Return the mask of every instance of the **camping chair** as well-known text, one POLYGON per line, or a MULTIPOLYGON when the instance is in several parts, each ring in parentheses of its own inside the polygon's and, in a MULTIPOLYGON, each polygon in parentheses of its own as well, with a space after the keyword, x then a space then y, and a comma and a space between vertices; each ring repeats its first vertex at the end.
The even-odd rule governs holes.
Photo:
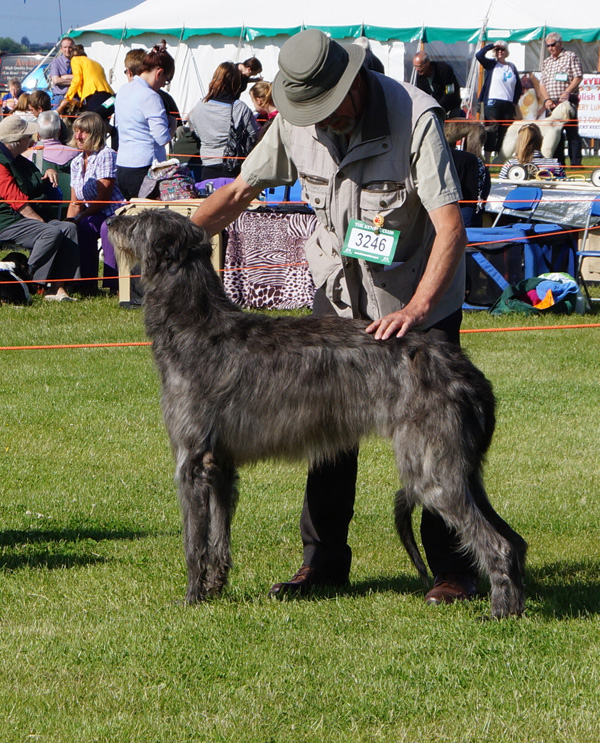
POLYGON ((272 203, 279 203, 283 202, 288 204, 297 203, 299 206, 302 202, 302 188, 299 180, 296 180, 294 184, 290 186, 281 186, 266 188, 264 192, 265 200, 272 203))
POLYGON ((531 187, 519 186, 510 191, 505 198, 501 208, 492 226, 495 227, 506 210, 522 212, 522 218, 531 217, 537 208, 542 197, 542 189, 537 187, 531 187))
POLYGON ((586 245, 591 227, 593 217, 595 226, 600 220, 600 197, 596 197, 590 204, 590 208, 588 213, 582 238, 581 247, 576 253, 578 261, 577 274, 577 282, 583 290, 589 303, 594 302, 599 302, 600 298, 592 298, 582 272, 583 262, 586 258, 600 258, 600 250, 586 250, 586 245))

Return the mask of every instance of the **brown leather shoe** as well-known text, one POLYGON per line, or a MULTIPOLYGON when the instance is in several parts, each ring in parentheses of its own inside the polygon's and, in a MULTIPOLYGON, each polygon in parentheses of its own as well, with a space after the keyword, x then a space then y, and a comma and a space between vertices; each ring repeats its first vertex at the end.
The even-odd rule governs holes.
POLYGON ((333 577, 324 573, 320 569, 306 565, 302 565, 301 567, 289 581, 274 584, 269 591, 269 596, 273 598, 280 598, 284 596, 291 596, 306 595, 315 587, 329 585, 345 585, 348 581, 347 577, 341 578, 333 577))
POLYGON ((449 604, 459 600, 469 600, 474 598, 477 594, 477 585, 475 580, 471 575, 465 574, 460 574, 446 573, 435 576, 433 588, 425 595, 425 602, 432 605, 445 604, 449 604))

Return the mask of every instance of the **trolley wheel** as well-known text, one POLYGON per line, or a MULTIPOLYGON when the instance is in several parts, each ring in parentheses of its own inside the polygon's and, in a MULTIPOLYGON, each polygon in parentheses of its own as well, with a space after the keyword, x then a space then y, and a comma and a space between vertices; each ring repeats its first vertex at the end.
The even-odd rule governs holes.
POLYGON ((600 167, 592 172, 590 179, 592 183, 596 188, 600 188, 600 167))
POLYGON ((514 165, 509 168, 507 175, 508 180, 515 182, 521 182, 527 180, 528 176, 527 168, 523 165, 514 165))

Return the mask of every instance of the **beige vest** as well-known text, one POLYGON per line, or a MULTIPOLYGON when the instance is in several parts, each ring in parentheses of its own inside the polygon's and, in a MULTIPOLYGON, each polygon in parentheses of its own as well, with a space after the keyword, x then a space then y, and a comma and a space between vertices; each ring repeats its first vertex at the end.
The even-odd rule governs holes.
MULTIPOLYGON (((323 288, 340 316, 376 319, 401 308, 410 301, 423 274, 435 235, 433 225, 419 198, 411 175, 410 152, 412 134, 418 118, 428 110, 441 111, 434 100, 414 87, 402 85, 386 77, 371 74, 369 78, 369 99, 360 132, 351 139, 347 152, 340 156, 335 137, 315 126, 300 127, 275 119, 282 143, 301 180, 304 198, 314 210, 320 224, 306 245, 306 253, 316 286, 323 288), (360 219, 370 224, 377 214, 383 215, 386 228, 399 230, 401 234, 392 266, 342 257, 341 251, 350 219, 360 219)), ((449 289, 426 321, 427 328, 461 307, 464 297, 464 265, 460 266, 449 289)))

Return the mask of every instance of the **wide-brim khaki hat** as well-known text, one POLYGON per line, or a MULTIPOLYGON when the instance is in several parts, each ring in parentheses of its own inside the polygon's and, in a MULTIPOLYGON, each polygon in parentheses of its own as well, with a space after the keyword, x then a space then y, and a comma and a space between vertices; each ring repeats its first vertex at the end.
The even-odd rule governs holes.
POLYGON ((4 117, 0 124, 0 142, 7 143, 13 143, 18 141, 26 135, 32 135, 38 133, 38 128, 36 123, 28 121, 14 114, 12 114, 4 117))
POLYGON ((278 61, 279 70, 273 82, 272 93, 275 104, 280 114, 290 123, 300 126, 308 126, 324 120, 336 110, 345 98, 365 58, 365 48, 356 44, 343 46, 316 29, 308 29, 293 36, 281 48, 278 61))

